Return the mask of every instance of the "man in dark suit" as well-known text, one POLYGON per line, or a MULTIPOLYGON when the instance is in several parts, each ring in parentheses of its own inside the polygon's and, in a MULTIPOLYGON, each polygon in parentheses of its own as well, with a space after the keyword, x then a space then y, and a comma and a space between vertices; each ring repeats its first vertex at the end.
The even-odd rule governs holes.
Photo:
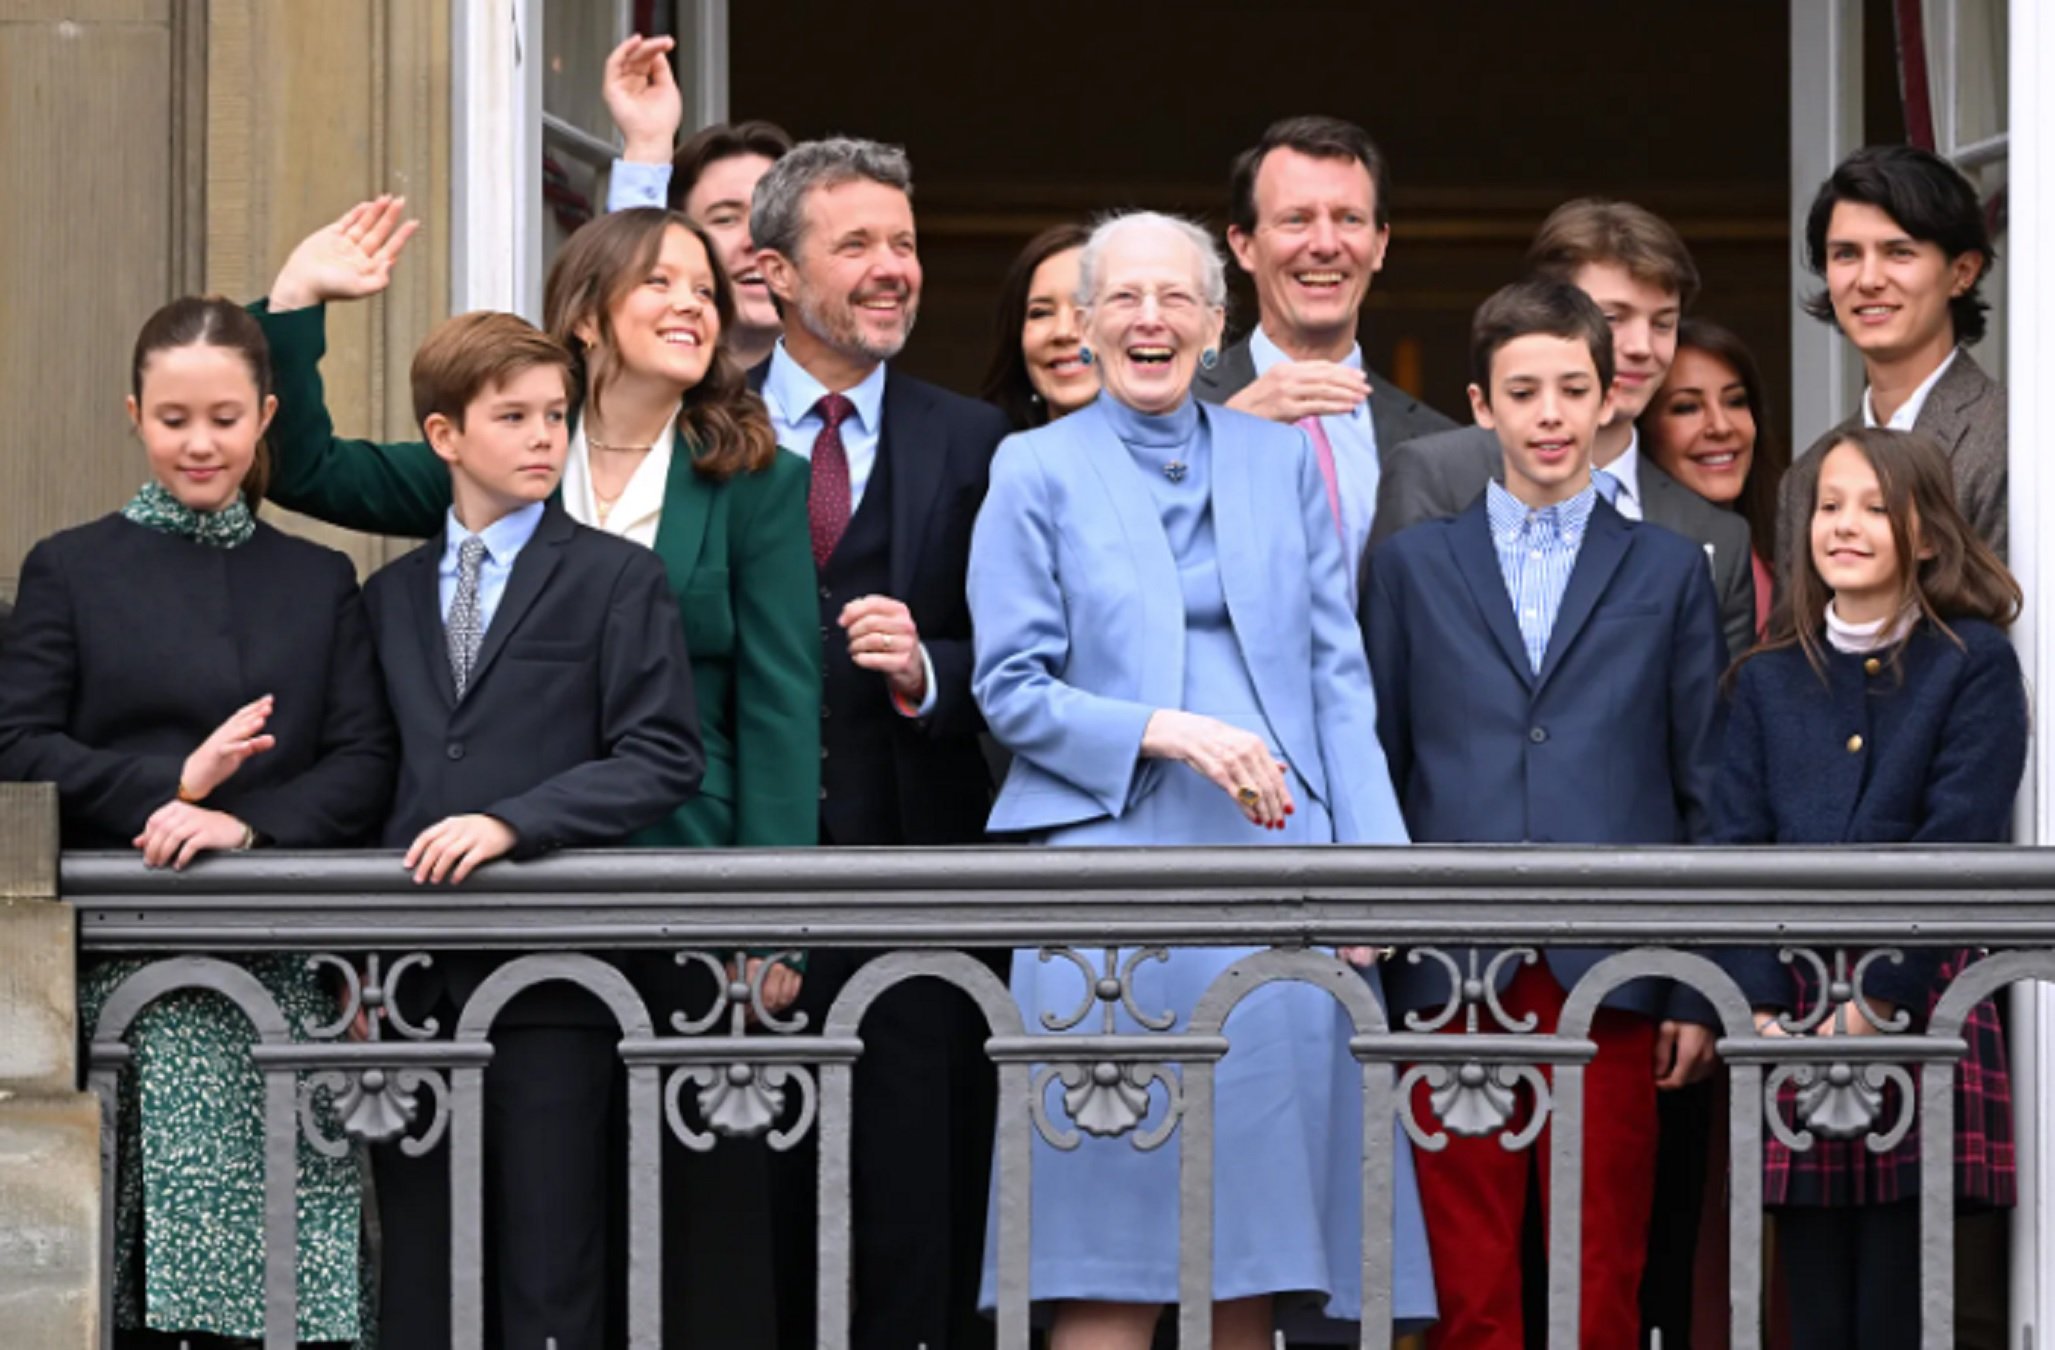
MULTIPOLYGON (((1728 653, 1735 657, 1753 644, 1755 603, 1748 527, 1740 514, 1715 507, 1684 488, 1640 452, 1635 421, 1661 384, 1675 355, 1677 322, 1699 287, 1698 273, 1683 242, 1666 222, 1632 203, 1579 198, 1556 209, 1540 228, 1527 257, 1532 273, 1570 282, 1593 297, 1612 326, 1617 364, 1611 417, 1598 431, 1592 456, 1621 515, 1661 525, 1699 544, 1711 566, 1728 653)), ((1414 523, 1456 515, 1475 501, 1503 463, 1497 439, 1489 430, 1476 426, 1451 430, 1397 447, 1384 459, 1372 548, 1414 523)))
MULTIPOLYGON (((401 776, 383 842, 404 849, 417 883, 456 883, 493 858, 615 842, 664 818, 697 789, 703 765, 682 628, 662 565, 648 549, 577 525, 551 499, 564 467, 570 354, 515 315, 477 312, 447 321, 425 340, 413 363, 413 395, 426 439, 451 468, 453 501, 446 533, 382 569, 365 589, 387 693, 401 737, 401 776)), ((622 1201, 607 1172, 611 1092, 621 1029, 591 997, 560 983, 518 993, 495 1022, 486 1085, 484 1194, 489 1280, 487 1343, 592 1350, 611 1344, 606 1323, 610 1206, 622 1201)), ((410 1159, 395 1143, 376 1149, 384 1237, 382 1343, 398 1350, 449 1346, 449 1149, 410 1159)), ((444 956, 398 985, 409 1020, 451 1023, 497 959, 444 956)))
MULTIPOLYGON (((1806 302, 1807 313, 1838 325, 1862 356, 1867 382, 1860 410, 1810 446, 1793 466, 1814 461, 1847 430, 1867 425, 1921 431, 1936 439, 1948 454, 1963 515, 2003 559, 2007 542, 2007 401, 2004 389, 1963 349, 1985 336, 1988 304, 1978 293, 1995 255, 1984 210, 1968 180, 1943 158, 1911 146, 1880 146, 1857 150, 1822 184, 1809 211, 1806 232, 1807 266, 1825 282, 1825 289, 1806 302)), ((1801 500, 1805 475, 1788 473, 1779 511, 1776 578, 1781 587, 1793 544, 1802 544, 1809 503, 1801 500)))
MULTIPOLYGON (((970 692, 971 634, 964 584, 971 527, 985 491, 991 454, 1010 428, 999 412, 891 369, 917 315, 922 277, 915 239, 909 162, 897 147, 841 138, 799 144, 765 173, 754 195, 751 224, 762 270, 786 322, 760 383, 780 444, 811 459, 810 523, 819 571, 820 620, 826 644, 821 839, 831 845, 961 844, 982 840, 991 787, 977 739, 983 725, 970 692)), ((991 1336, 974 1307, 991 1142, 993 1075, 982 1059, 983 1026, 970 1003, 944 985, 918 980, 887 992, 866 1016, 854 1098, 854 1317, 851 1343, 857 1350, 956 1347, 991 1336)), ((816 1024, 866 953, 815 952, 800 1000, 816 1024)), ((813 1344, 812 1282, 794 1277, 780 1291, 794 1344, 813 1344)), ((786 1211, 792 1266, 810 1259, 813 1191, 799 1184, 786 1211)))
MULTIPOLYGON (((1608 320, 1586 294, 1565 282, 1538 278, 1503 289, 1478 310, 1472 333, 1473 411, 1502 445, 1501 473, 1461 515, 1416 526, 1375 550, 1364 580, 1364 617, 1382 741, 1412 839, 1423 842, 1679 844, 1706 838, 1722 641, 1703 553, 1672 532, 1630 521, 1597 493, 1588 462, 1614 379, 1608 320)), ((1665 981, 1639 981, 1608 996, 1590 1032, 1599 1049, 1586 1074, 1582 1346, 1626 1350, 1639 1341, 1638 1299, 1656 1174, 1656 1077, 1690 1081, 1712 1065, 1712 1012, 1702 999, 1665 981)), ((1446 1343, 1521 1349, 1522 1310, 1517 1280, 1529 1169, 1538 1151, 1507 1151, 1493 1138, 1459 1138, 1417 1161, 1446 1343)), ((1496 968, 1500 1004, 1512 1019, 1534 1014, 1540 1032, 1554 1031, 1566 993, 1606 953, 1553 947, 1542 964, 1496 968)), ((1439 961, 1386 965, 1393 1014, 1442 1008, 1456 992, 1439 961)), ((1424 1091, 1414 1110, 1431 1115, 1424 1091)))
POLYGON ((1364 366, 1357 338, 1361 309, 1389 246, 1388 177, 1384 158, 1363 129, 1332 117, 1302 116, 1279 120, 1235 160, 1231 173, 1228 245, 1256 288, 1260 320, 1255 330, 1223 351, 1216 367, 1199 371, 1192 387, 1199 398, 1304 428, 1319 457, 1352 571, 1370 539, 1382 458, 1400 443, 1453 427, 1453 422, 1364 366))

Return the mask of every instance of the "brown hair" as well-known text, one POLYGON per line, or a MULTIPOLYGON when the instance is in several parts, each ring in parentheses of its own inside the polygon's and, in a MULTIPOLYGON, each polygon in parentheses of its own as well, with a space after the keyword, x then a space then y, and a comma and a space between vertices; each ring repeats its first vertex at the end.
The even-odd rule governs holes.
POLYGON ((1526 257, 1529 270, 1567 281, 1581 268, 1592 263, 1621 265, 1636 280, 1675 294, 1686 307, 1697 294, 1701 280, 1690 253, 1675 230, 1660 217, 1632 203, 1596 198, 1579 198, 1558 206, 1542 223, 1526 257))
MULTIPOLYGON (((1900 610, 1913 609, 1960 646, 1947 621, 1974 617, 2006 629, 2020 613, 2023 592, 2003 563, 1966 522, 1957 505, 1951 470, 1945 452, 1927 434, 1861 427, 1839 435, 1822 454, 1809 456, 1793 469, 1809 521, 1817 506, 1820 469, 1832 451, 1846 445, 1861 453, 1875 471, 1882 491, 1900 568, 1900 610), (1916 567, 1903 566, 1905 559, 1916 559, 1916 567), (1917 558, 1923 548, 1933 556, 1917 558)), ((1821 635, 1832 591, 1816 569, 1808 537, 1802 535, 1789 560, 1784 599, 1772 616, 1765 642, 1743 659, 1796 644, 1823 679, 1827 666, 1821 635)))
POLYGON ((1065 223, 1049 227, 1032 238, 1009 267, 1001 286, 994 351, 980 390, 980 398, 1003 411, 1016 430, 1024 430, 1047 422, 1049 411, 1034 390, 1021 347, 1033 275, 1043 262, 1058 254, 1083 247, 1092 231, 1081 223, 1065 223))
POLYGON ((718 483, 740 472, 758 472, 771 465, 778 450, 767 412, 729 350, 728 339, 736 315, 732 286, 706 233, 680 213, 656 208, 638 208, 609 214, 582 226, 560 250, 545 280, 544 311, 548 332, 570 351, 577 380, 573 393, 574 404, 597 405, 621 369, 611 322, 611 309, 655 267, 668 229, 684 229, 700 242, 708 262, 721 334, 703 379, 682 393, 678 428, 689 438, 695 472, 718 483), (597 336, 591 347, 576 335, 578 327, 589 322, 597 336))
MULTIPOLYGON (((144 375, 151 357, 161 351, 196 345, 214 346, 236 352, 245 362, 258 393, 259 408, 273 392, 273 375, 268 343, 258 321, 240 306, 222 296, 186 296, 162 306, 145 321, 136 339, 132 354, 131 392, 140 404, 144 375)), ((250 468, 239 486, 249 509, 256 512, 267 490, 270 466, 268 444, 260 436, 250 468)))
MULTIPOLYGON (((666 199, 670 209, 683 211, 686 198, 709 167, 722 160, 747 155, 758 155, 775 162, 794 147, 794 140, 781 126, 765 120, 747 120, 736 123, 716 123, 703 128, 679 145, 674 155, 666 199)), ((745 218, 750 203, 744 202, 745 218)))
MULTIPOLYGON (((1789 452, 1777 435, 1770 420, 1764 383, 1752 353, 1737 335, 1714 321, 1688 317, 1679 325, 1677 343, 1679 354, 1686 348, 1700 350, 1730 366, 1740 378, 1756 429, 1750 472, 1733 507, 1749 524, 1753 551, 1764 559, 1772 558, 1781 482, 1791 463, 1789 452)), ((1660 389, 1643 412, 1641 429, 1645 445, 1651 438, 1662 395, 1660 389)))
POLYGON ((1254 187, 1263 162, 1274 149, 1289 149, 1311 158, 1352 160, 1364 165, 1373 183, 1373 222, 1380 231, 1389 225, 1389 176, 1386 161, 1367 133, 1360 126, 1329 116, 1301 115, 1272 122, 1255 145, 1241 152, 1233 162, 1230 175, 1230 224, 1245 233, 1252 233, 1258 226, 1254 187))
POLYGON ((567 396, 574 385, 571 355, 562 345, 517 315, 493 311, 478 311, 449 318, 430 331, 412 359, 410 379, 415 420, 424 426, 430 415, 440 414, 462 428, 468 406, 483 393, 499 388, 532 367, 553 366, 563 374, 567 396))
POLYGON ((1480 305, 1473 318, 1470 343, 1471 378, 1489 403, 1491 384, 1491 362, 1497 351, 1517 338, 1537 333, 1587 343, 1594 363, 1601 391, 1610 387, 1614 375, 1615 361, 1610 326, 1596 304, 1587 294, 1566 281, 1547 277, 1532 277, 1501 288, 1480 305))

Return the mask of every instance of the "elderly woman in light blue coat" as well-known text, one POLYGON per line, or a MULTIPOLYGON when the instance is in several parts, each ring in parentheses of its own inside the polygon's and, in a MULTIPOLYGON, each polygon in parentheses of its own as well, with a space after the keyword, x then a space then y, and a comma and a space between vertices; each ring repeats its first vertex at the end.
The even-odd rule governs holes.
MULTIPOLYGON (((1223 263, 1206 233, 1179 218, 1135 212, 1100 223, 1083 252, 1078 296, 1104 393, 1085 409, 1001 444, 974 537, 968 583, 975 633, 974 691, 992 732, 1014 757, 989 825, 1056 845, 1403 844, 1407 838, 1379 744, 1365 653, 1348 605, 1347 565, 1316 455, 1302 432, 1193 399, 1192 374, 1218 351, 1224 315, 1223 263)), ((1215 1343, 1222 1350, 1269 1350, 1273 1327, 1338 1334, 1361 1316, 1361 1069, 1346 1050, 1352 1027, 1334 997, 1307 984, 1261 987, 1227 1021, 1231 1050, 1216 1072, 1215 1343)), ((1177 1149, 1088 1136, 1072 1151, 1035 1140, 1030 1294, 1057 1350, 1146 1350, 1162 1306, 1177 1299, 1177 1149)), ((1433 1317, 1432 1285, 1408 1144, 1396 1137, 1393 1313, 1406 1326, 1433 1317)), ((1135 965, 1133 1006, 1186 1022, 1204 989, 1247 949, 1195 949, 1135 965)), ((1018 952, 1012 986, 1031 1030, 1070 1016, 1090 992, 1076 965, 1018 952)), ((988 1240, 983 1302, 993 1304, 995 1245, 988 1240)), ((1119 1030, 1144 1031, 1121 1006, 1119 1030)), ((1149 1124, 1166 1110, 1159 1086, 1149 1124)))

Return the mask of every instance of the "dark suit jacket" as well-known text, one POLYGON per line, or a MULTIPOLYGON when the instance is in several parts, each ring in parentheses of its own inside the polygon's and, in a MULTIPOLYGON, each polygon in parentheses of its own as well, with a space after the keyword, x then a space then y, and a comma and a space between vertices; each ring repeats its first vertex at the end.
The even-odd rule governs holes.
MULTIPOLYGON (((1458 424, 1390 382, 1387 378, 1366 368, 1365 373, 1371 387, 1370 407, 1380 466, 1388 463, 1391 449, 1407 441, 1453 428, 1458 424)), ((1218 364, 1212 371, 1198 370, 1192 389, 1197 397, 1211 403, 1225 403, 1257 378, 1247 337, 1225 348, 1218 364)))
POLYGON ((70 848, 129 848, 152 812, 175 798, 184 761, 231 713, 266 692, 276 697, 268 728, 277 745, 245 762, 204 804, 240 817, 270 844, 300 848, 351 846, 369 841, 390 799, 396 747, 353 568, 345 556, 259 524, 252 539, 233 550, 210 547, 111 515, 41 541, 28 555, 0 660, 0 776, 9 781, 51 781, 59 788, 63 843, 70 848))
MULTIPOLYGON (((716 483, 693 469, 693 445, 681 428, 674 450, 654 549, 685 631, 706 762, 700 794, 633 841, 655 846, 795 847, 816 841, 820 764, 820 642, 806 514, 807 466, 798 456, 780 453, 768 468, 716 483)), ((253 307, 270 341, 280 409, 270 431, 274 498, 289 508, 350 528, 421 538, 441 536, 450 499, 449 471, 427 445, 417 442, 380 443, 337 438, 326 408, 318 365, 325 350, 325 308, 317 306, 277 316, 253 307)))
POLYGON ((649 550, 577 525, 553 501, 516 561, 486 632, 464 696, 455 696, 436 579, 445 539, 433 539, 380 571, 365 588, 384 679, 401 735, 401 781, 383 834, 386 847, 405 847, 422 828, 452 814, 486 812, 507 823, 519 836, 513 856, 525 858, 566 846, 612 844, 668 815, 697 790, 703 771, 689 661, 663 569, 649 550))
MULTIPOLYGON (((937 697, 930 715, 917 719, 899 715, 880 679, 875 698, 851 708, 829 707, 829 716, 889 719, 899 794, 900 838, 884 842, 951 844, 981 842, 991 799, 991 779, 978 744, 983 722, 969 688, 972 667, 971 622, 964 586, 972 527, 986 490, 993 453, 1012 428, 997 409, 888 368, 881 409, 878 461, 889 464, 891 501, 890 594, 908 606, 933 667, 937 697)), ((760 390, 768 362, 750 370, 750 384, 760 390)), ((829 632, 827 641, 841 641, 840 632, 829 632)))
MULTIPOLYGON (((1453 517, 1482 496, 1487 481, 1503 481, 1503 451, 1493 431, 1472 425, 1403 444, 1384 457, 1371 549, 1417 522, 1453 517)), ((1744 517, 1706 502, 1663 471, 1644 453, 1638 457, 1638 480, 1645 521, 1664 527, 1700 545, 1710 565, 1728 657, 1734 660, 1755 644, 1755 601, 1749 529, 1744 517)))
MULTIPOLYGON (((2008 541, 2008 415, 2006 391, 1964 350, 1959 350, 1953 363, 1934 386, 1914 422, 1915 429, 1934 438, 1950 459, 1959 508, 1978 535, 2004 559, 2008 541)), ((1801 474, 1787 471, 1779 504, 1776 564, 1773 576, 1781 593, 1792 545, 1805 539, 1804 525, 1812 504, 1802 500, 1801 474)), ((1794 470, 1824 454, 1844 432, 1863 426, 1860 410, 1813 443, 1793 464, 1794 470)))
MULTIPOLYGON (((1719 677, 1726 658, 1703 552, 1669 530, 1629 521, 1602 501, 1594 508, 1538 675, 1532 672, 1480 499, 1459 516, 1410 528, 1373 552, 1361 599, 1380 735, 1413 841, 1442 843, 1685 844, 1708 838, 1719 677)), ((1386 964, 1384 977, 1395 1008, 1440 1007, 1451 992, 1438 962, 1386 964)), ((1712 1022, 1709 1007, 1688 992, 1642 981, 1607 1003, 1712 1022)), ((1591 949, 1551 948, 1548 965, 1567 989, 1604 954, 1591 949)))

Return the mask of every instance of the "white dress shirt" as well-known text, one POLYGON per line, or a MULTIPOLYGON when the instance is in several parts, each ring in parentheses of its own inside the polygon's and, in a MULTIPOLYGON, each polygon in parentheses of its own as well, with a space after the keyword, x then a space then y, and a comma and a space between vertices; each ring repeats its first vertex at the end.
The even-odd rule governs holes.
MULTIPOLYGON (((1922 382, 1884 424, 1887 430, 1914 431, 1917 418, 1937 382, 1952 365, 1961 349, 1953 348, 1940 365, 1922 382)), ((1879 425, 1875 417, 1872 388, 1866 385, 1862 400, 1862 417, 1865 428, 1873 428, 1879 425)))
POLYGON ((673 454, 676 420, 674 414, 637 467, 620 496, 602 519, 598 508, 589 461, 591 451, 582 420, 571 434, 561 489, 563 504, 568 514, 579 523, 648 547, 654 547, 673 454))

